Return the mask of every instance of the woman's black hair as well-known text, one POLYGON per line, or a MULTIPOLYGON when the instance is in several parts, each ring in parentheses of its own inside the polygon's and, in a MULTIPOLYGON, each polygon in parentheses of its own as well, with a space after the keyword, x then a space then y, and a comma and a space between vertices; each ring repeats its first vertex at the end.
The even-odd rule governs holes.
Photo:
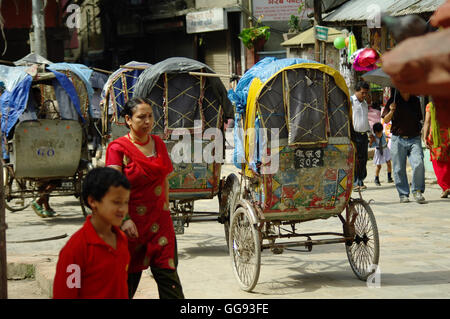
POLYGON ((140 104, 147 104, 151 106, 152 106, 152 104, 150 100, 146 98, 136 97, 134 97, 127 101, 127 102, 124 106, 120 114, 121 117, 125 117, 125 115, 127 115, 131 118, 134 112, 135 107, 140 104))
POLYGON ((108 191, 111 186, 117 187, 121 186, 126 189, 130 191, 130 184, 127 178, 122 173, 115 169, 108 167, 100 167, 90 170, 84 179, 82 187, 82 197, 85 204, 90 208, 91 208, 88 202, 88 197, 91 196, 96 201, 100 202, 108 191))
POLYGON ((376 132, 382 132, 383 130, 383 125, 380 123, 378 122, 374 124, 373 127, 373 131, 376 132))
MULTIPOLYGON (((131 118, 137 105, 142 104, 147 104, 151 106, 152 108, 152 104, 150 100, 146 98, 136 97, 134 97, 127 101, 119 115, 125 119, 125 115, 127 115, 131 118)), ((127 128, 129 128, 128 124, 126 123, 125 123, 127 128)))

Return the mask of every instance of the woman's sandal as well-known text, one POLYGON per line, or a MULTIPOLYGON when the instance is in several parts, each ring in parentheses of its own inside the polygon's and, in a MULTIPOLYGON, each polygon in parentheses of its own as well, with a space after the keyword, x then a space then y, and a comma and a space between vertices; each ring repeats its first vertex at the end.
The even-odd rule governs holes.
POLYGON ((54 210, 50 208, 49 210, 46 210, 42 213, 45 215, 47 216, 45 217, 55 217, 60 215, 54 211, 54 210))
POLYGON ((35 201, 34 200, 31 204, 32 208, 37 215, 42 218, 46 218, 47 216, 42 206, 41 206, 35 201))

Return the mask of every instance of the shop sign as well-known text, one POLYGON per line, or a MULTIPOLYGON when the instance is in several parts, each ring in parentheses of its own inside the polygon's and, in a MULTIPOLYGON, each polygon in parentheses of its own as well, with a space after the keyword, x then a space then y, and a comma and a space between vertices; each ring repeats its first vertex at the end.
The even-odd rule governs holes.
POLYGON ((257 18, 263 15, 262 21, 289 21, 291 15, 299 16, 299 19, 310 19, 306 16, 314 10, 312 9, 307 9, 304 4, 305 0, 253 0, 253 15, 257 18), (298 9, 303 3, 303 9, 299 15, 298 9))
POLYGON ((222 8, 215 8, 210 10, 187 13, 186 18, 186 30, 188 34, 193 33, 197 33, 215 31, 224 30, 228 29, 227 19, 227 15, 226 11, 222 8))

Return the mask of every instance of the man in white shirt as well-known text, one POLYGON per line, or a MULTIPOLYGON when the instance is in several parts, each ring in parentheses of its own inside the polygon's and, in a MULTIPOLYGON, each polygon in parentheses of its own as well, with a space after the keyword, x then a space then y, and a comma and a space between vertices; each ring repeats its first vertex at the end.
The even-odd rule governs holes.
POLYGON ((355 133, 356 157, 356 161, 354 181, 354 186, 355 190, 361 189, 362 190, 367 188, 363 182, 367 175, 367 171, 366 166, 368 158, 368 137, 367 133, 370 132, 370 128, 368 118, 368 105, 365 99, 369 93, 370 85, 366 82, 358 82, 355 87, 355 94, 351 96, 352 110, 352 120, 355 133))

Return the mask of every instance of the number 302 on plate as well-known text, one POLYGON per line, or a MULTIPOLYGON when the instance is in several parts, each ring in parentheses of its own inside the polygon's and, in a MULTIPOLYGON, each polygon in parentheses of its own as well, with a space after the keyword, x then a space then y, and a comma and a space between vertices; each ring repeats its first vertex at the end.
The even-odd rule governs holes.
POLYGON ((295 150, 295 164, 294 164, 296 169, 301 168, 308 168, 321 167, 323 166, 323 162, 324 150, 320 148, 308 149, 303 148, 299 148, 295 150))

